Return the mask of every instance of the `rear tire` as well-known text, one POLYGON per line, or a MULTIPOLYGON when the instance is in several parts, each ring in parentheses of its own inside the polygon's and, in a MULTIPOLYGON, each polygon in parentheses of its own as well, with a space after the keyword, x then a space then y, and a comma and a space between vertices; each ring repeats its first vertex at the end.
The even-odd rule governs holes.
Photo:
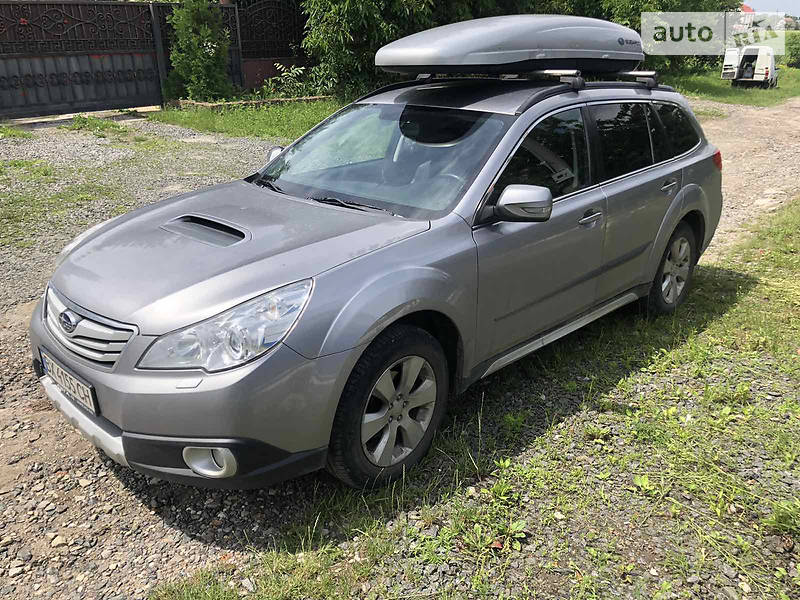
POLYGON ((697 242, 693 231, 687 224, 682 222, 677 227, 670 238, 662 258, 648 297, 647 304, 650 311, 659 314, 671 314, 684 302, 690 287, 695 266, 698 259, 697 242))
POLYGON ((357 488, 386 484, 399 478, 425 456, 446 410, 449 376, 446 357, 440 343, 425 330, 407 325, 395 325, 382 332, 367 348, 353 369, 343 392, 333 424, 327 462, 328 471, 347 485, 357 488))

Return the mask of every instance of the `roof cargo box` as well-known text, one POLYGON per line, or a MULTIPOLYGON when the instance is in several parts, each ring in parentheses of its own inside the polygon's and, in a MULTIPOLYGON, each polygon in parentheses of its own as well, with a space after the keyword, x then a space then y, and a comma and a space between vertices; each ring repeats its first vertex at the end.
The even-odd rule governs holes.
POLYGON ((611 22, 591 18, 556 15, 512 15, 478 19, 451 24, 424 31, 402 38, 383 47, 376 53, 375 64, 386 71, 411 74, 430 73, 521 73, 546 69, 577 69, 585 73, 606 73, 633 70, 644 58, 640 35, 631 29, 611 22))

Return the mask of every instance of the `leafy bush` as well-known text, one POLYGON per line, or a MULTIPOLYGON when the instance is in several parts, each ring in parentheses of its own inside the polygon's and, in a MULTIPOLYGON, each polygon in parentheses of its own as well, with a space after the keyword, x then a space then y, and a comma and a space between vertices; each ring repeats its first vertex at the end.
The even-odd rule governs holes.
MULTIPOLYGON (((310 72, 321 81, 330 82, 342 96, 354 96, 379 84, 397 78, 375 70, 374 53, 383 45, 406 35, 432 27, 469 19, 506 14, 530 13, 579 15, 615 21, 639 30, 641 12, 646 11, 708 11, 731 10, 739 6, 739 0, 591 0, 457 0, 445 3, 427 0, 302 0, 302 7, 308 16, 307 33, 302 45, 305 51, 319 63, 310 72)), ((700 71, 717 66, 719 57, 681 57, 648 57, 648 66, 663 71, 693 70, 700 71)))
POLYGON ((264 98, 277 97, 295 97, 321 95, 331 94, 335 85, 335 79, 323 77, 318 69, 307 70, 304 66, 295 65, 287 66, 280 63, 273 63, 279 75, 271 77, 265 81, 261 89, 256 92, 255 96, 264 98))
POLYGON ((786 44, 784 61, 787 65, 795 67, 800 67, 800 31, 786 31, 786 44))
POLYGON ((227 71, 229 41, 227 32, 223 26, 221 9, 218 3, 211 0, 185 0, 173 10, 168 20, 174 31, 174 41, 170 54, 173 70, 165 86, 165 94, 168 98, 185 96, 194 100, 205 100, 221 98, 231 94, 232 88, 227 71))
POLYGON ((312 70, 312 77, 320 81, 331 82, 340 93, 346 96, 356 95, 383 82, 393 80, 392 76, 377 71, 374 66, 374 54, 381 46, 406 35, 436 26, 479 17, 530 12, 561 12, 565 0, 461 0, 453 2, 434 2, 430 0, 361 0, 357 2, 346 0, 302 0, 302 7, 308 16, 307 33, 302 45, 305 51, 319 63, 312 70))

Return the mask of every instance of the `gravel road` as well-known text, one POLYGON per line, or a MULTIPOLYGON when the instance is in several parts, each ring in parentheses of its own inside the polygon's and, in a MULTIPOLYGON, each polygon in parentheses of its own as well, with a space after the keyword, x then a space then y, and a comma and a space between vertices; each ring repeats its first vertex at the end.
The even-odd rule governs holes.
MULTIPOLYGON (((127 119, 122 125, 155 143, 119 144, 114 139, 51 127, 34 130, 34 139, 0 140, 0 160, 33 159, 48 163, 63 177, 51 184, 110 181, 121 190, 121 196, 102 198, 83 208, 82 223, 60 220, 37 233, 37 244, 27 248, 0 245, 0 462, 0 598, 142 598, 157 583, 181 577, 205 565, 244 564, 248 550, 281 546, 280 533, 293 524, 303 526, 304 509, 317 498, 333 492, 337 486, 324 474, 311 475, 268 490, 233 492, 197 490, 153 480, 112 464, 60 418, 40 391, 31 371, 26 326, 37 297, 41 294, 57 252, 73 235, 119 210, 144 205, 186 191, 247 174, 259 166, 272 142, 210 135, 138 119, 127 119)), ((800 98, 773 108, 756 108, 697 101, 694 108, 719 110, 729 116, 705 121, 705 132, 723 153, 725 205, 722 222, 706 261, 710 261, 759 215, 800 194, 800 98)))

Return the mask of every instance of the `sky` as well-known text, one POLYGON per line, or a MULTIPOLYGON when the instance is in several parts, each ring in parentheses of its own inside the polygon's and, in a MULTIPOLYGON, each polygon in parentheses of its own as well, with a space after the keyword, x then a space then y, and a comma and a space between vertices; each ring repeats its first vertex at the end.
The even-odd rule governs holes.
POLYGON ((771 12, 784 12, 793 15, 800 15, 800 0, 745 0, 745 3, 751 7, 756 11, 771 12))

